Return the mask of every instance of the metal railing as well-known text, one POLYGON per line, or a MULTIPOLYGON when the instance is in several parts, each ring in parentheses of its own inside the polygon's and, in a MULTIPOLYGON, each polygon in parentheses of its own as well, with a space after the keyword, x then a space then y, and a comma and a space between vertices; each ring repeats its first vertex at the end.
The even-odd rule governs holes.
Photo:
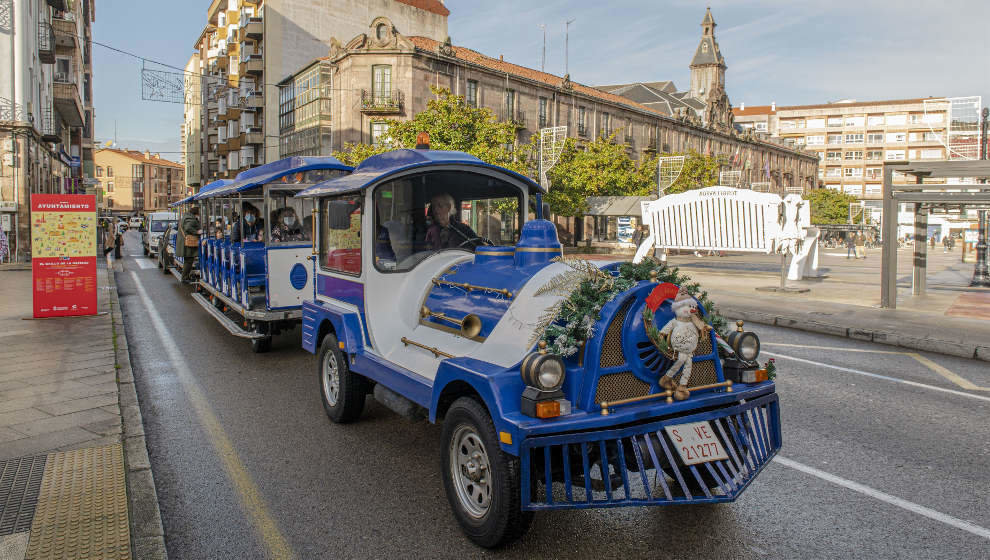
POLYGON ((401 111, 402 103, 402 96, 400 91, 392 91, 388 93, 381 93, 362 90, 361 99, 361 110, 365 112, 382 113, 389 113, 401 111))
POLYGON ((38 43, 39 57, 43 63, 48 63, 50 64, 55 62, 55 38, 53 28, 49 22, 45 21, 39 22, 38 39, 38 43))

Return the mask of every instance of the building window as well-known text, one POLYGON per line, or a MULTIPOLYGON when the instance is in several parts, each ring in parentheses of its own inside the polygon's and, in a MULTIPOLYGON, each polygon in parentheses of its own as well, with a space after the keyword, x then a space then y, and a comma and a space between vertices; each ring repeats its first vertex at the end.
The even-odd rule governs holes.
POLYGON ((373 121, 370 126, 371 126, 370 132, 371 144, 375 146, 383 146, 387 141, 387 123, 383 121, 373 121))
POLYGON ((905 160, 905 150, 886 150, 886 160, 905 160))
POLYGON ((863 173, 863 168, 845 168, 843 173, 845 177, 862 177, 863 173))
POLYGON ((373 91, 373 97, 376 103, 382 103, 391 98, 391 71, 392 67, 389 65, 375 65, 372 67, 373 79, 372 89, 373 91))
POLYGON ((921 149, 921 159, 943 159, 943 154, 941 149, 921 149))
POLYGON ((923 141, 928 142, 941 142, 940 134, 933 132, 925 132, 923 135, 923 141))
POLYGON ((505 108, 504 106, 506 120, 513 120, 515 116, 515 91, 511 89, 507 89, 505 92, 505 108))
POLYGON ((842 134, 829 134, 827 140, 828 138, 828 144, 833 145, 837 145, 842 143, 842 134))
POLYGON ((845 153, 844 158, 846 160, 863 160, 863 151, 849 151, 845 153))
POLYGON ((867 135, 867 142, 870 144, 882 144, 884 140, 884 135, 881 133, 871 133, 867 135))
POLYGON ((474 80, 467 80, 466 97, 466 102, 468 106, 473 107, 478 107, 478 82, 474 80))
POLYGON ((902 143, 906 142, 906 133, 886 133, 886 139, 888 143, 902 143))
POLYGON ((907 115, 886 115, 885 121, 888 126, 894 125, 895 126, 902 126, 907 124, 907 115))
POLYGON ((845 117, 845 127, 855 127, 860 128, 864 126, 865 122, 865 117, 861 116, 856 116, 852 117, 845 117))
POLYGON ((760 121, 762 122, 756 122, 754 128, 757 132, 766 132, 768 129, 768 123, 764 121, 760 121))
POLYGON ((879 150, 866 151, 866 160, 873 160, 878 161, 882 159, 882 152, 883 151, 879 150))
POLYGON ((545 97, 539 97, 539 108, 538 115, 539 127, 542 128, 546 127, 548 122, 548 99, 545 97))
POLYGON ((837 161, 841 159, 841 152, 839 151, 828 151, 826 154, 826 159, 832 161, 837 161))
POLYGON ((807 119, 807 128, 825 128, 825 118, 816 118, 812 119, 807 119))
POLYGON ((606 137, 611 133, 610 126, 610 114, 604 111, 601 115, 601 136, 606 137))
POLYGON ((874 179, 874 180, 882 178, 882 168, 866 168, 866 177, 869 179, 874 179))
POLYGON ((113 168, 111 166, 107 166, 107 177, 112 177, 114 176, 113 172, 113 168))
POLYGON ((578 107, 578 134, 583 136, 587 134, 586 121, 586 107, 578 107))
POLYGON ((827 127, 841 127, 843 124, 843 117, 828 117, 827 122, 827 127))
POLYGON ((845 144, 859 144, 863 143, 864 138, 864 134, 858 133, 860 134, 845 134, 845 144))
POLYGON ((867 119, 867 123, 869 127, 883 126, 884 122, 884 117, 879 115, 875 116, 869 116, 867 119))
POLYGON ((825 137, 822 135, 812 135, 806 137, 806 141, 807 145, 823 145, 825 142, 825 137))
POLYGON ((113 182, 109 182, 105 185, 107 185, 107 192, 109 193, 113 193, 114 191, 114 184, 113 182))
POLYGON ((837 177, 841 176, 841 168, 837 167, 831 167, 826 170, 826 172, 825 176, 828 177, 837 177))
POLYGON ((103 167, 101 166, 97 166, 96 169, 96 176, 99 177, 103 177, 103 167))

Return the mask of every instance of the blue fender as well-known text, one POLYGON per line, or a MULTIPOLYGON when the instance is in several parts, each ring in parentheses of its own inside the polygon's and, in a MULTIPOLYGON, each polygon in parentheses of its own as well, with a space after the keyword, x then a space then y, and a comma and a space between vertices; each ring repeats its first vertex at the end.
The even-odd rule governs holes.
POLYGON ((472 358, 460 357, 445 360, 440 364, 434 381, 429 410, 429 419, 431 423, 436 423, 439 401, 444 389, 452 382, 461 381, 471 386, 480 396, 489 412, 496 431, 508 433, 511 437, 511 443, 501 442, 502 450, 518 456, 522 433, 517 426, 506 418, 507 414, 519 411, 520 398, 524 388, 518 368, 505 368, 472 358))
POLYGON ((305 350, 315 354, 318 350, 321 340, 317 340, 321 325, 326 321, 330 322, 339 342, 344 342, 344 352, 351 354, 361 352, 363 348, 360 320, 357 312, 343 308, 328 302, 307 300, 303 302, 303 316, 302 345, 305 350))

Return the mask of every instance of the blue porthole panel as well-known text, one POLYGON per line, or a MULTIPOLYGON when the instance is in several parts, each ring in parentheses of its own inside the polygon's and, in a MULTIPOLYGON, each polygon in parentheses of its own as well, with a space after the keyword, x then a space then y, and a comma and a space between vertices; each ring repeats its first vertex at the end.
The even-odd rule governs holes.
POLYGON ((297 290, 301 290, 306 286, 308 279, 308 273, 305 266, 300 263, 296 263, 292 268, 290 272, 290 282, 293 288, 297 290))

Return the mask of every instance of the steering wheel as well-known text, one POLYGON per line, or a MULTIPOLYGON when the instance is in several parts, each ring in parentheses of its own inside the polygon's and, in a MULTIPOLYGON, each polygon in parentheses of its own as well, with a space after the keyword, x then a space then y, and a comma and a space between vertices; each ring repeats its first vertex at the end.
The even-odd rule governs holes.
MULTIPOLYGON (((477 241, 484 245, 488 246, 492 246, 495 244, 490 240, 480 236, 476 236, 478 237, 469 238, 464 241, 458 245, 458 248, 463 248, 465 244, 472 243, 477 241)), ((475 247, 477 247, 479 243, 475 243, 475 247)))

